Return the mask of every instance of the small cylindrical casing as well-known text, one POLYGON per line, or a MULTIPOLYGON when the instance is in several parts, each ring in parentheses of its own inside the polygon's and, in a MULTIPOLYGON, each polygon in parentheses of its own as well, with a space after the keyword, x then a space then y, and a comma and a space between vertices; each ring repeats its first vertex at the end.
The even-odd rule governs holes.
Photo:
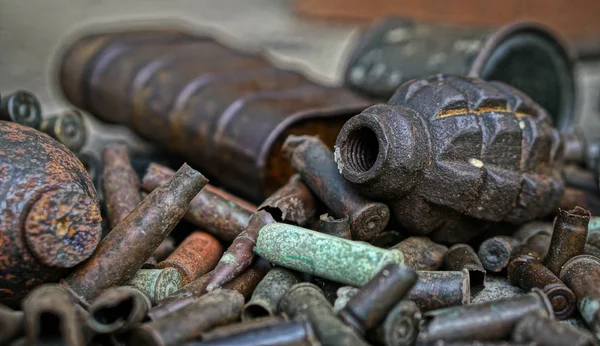
POLYGON ((49 116, 43 119, 40 126, 40 130, 58 141, 72 151, 77 152, 85 145, 87 138, 87 131, 83 120, 83 116, 81 112, 75 109, 70 109, 60 113, 60 114, 49 116))
POLYGON ((42 122, 42 114, 41 105, 37 97, 31 92, 23 90, 17 90, 11 94, 0 97, 0 120, 11 121, 26 126, 31 127, 35 129, 39 129, 42 122))
POLYGON ((299 227, 280 223, 272 223, 264 226, 259 232, 254 252, 266 260, 278 265, 338 282, 356 286, 362 286, 367 282, 388 263, 403 264, 403 255, 401 251, 395 249, 391 250, 380 249, 369 244, 349 240, 316 232, 299 227))
POLYGON ((465 341, 476 340, 480 341, 493 340, 501 340, 508 337, 519 320, 532 313, 538 312, 553 319, 553 311, 550 303, 542 291, 534 288, 531 293, 519 297, 499 300, 485 303, 449 308, 425 313, 418 340, 421 343, 426 343, 441 339, 447 341, 465 341))
POLYGON ((104 238, 92 256, 65 280, 72 289, 85 299, 92 299, 102 290, 112 286, 123 284, 131 279, 153 252, 168 235, 184 215, 191 199, 206 185, 207 179, 185 163, 168 183, 156 189, 147 197, 104 238))
POLYGON ((479 258, 486 271, 499 272, 506 268, 509 263, 512 256, 518 249, 520 245, 520 241, 512 237, 506 236, 495 236, 482 242, 479 248, 478 253, 479 258))
POLYGON ((533 288, 538 288, 544 292, 550 301, 556 317, 560 319, 564 319, 571 315, 576 308, 576 296, 564 283, 545 266, 533 257, 525 255, 520 255, 512 260, 509 265, 507 271, 509 280, 525 290, 529 290, 533 288))
POLYGON ((180 272, 173 268, 165 268, 163 269, 140 269, 127 284, 138 289, 148 297, 153 305, 155 305, 159 302, 180 289, 184 286, 184 281, 180 272))
POLYGON ((477 254, 472 247, 466 244, 456 244, 449 248, 444 257, 444 269, 450 271, 460 271, 464 269, 468 270, 470 278, 470 285, 473 287, 483 288, 485 286, 486 276, 486 272, 477 254))
POLYGON ((88 309, 89 313, 87 320, 87 326, 96 333, 105 334, 119 331, 123 331, 130 328, 136 324, 142 322, 151 306, 151 302, 145 294, 136 288, 124 286, 107 289, 94 300, 88 309))
POLYGON ((260 282, 254 291, 251 298, 245 306, 242 315, 243 321, 276 314, 278 310, 279 301, 291 287, 299 282, 297 275, 293 272, 287 269, 280 267, 275 267, 270 270, 260 282))
POLYGON ((432 271, 440 269, 443 263, 445 253, 449 250, 447 247, 432 241, 427 237, 417 237, 413 236, 405 239, 391 248, 393 249, 397 249, 403 252, 404 256, 405 265, 413 269, 418 270, 432 271))
POLYGON ((518 250, 518 254, 523 254, 531 256, 543 262, 547 255, 550 245, 552 236, 544 233, 538 233, 528 238, 525 242, 521 244, 518 250))
POLYGON ((508 279, 504 277, 494 276, 490 276, 487 278, 486 287, 482 291, 478 292, 472 296, 471 300, 471 304, 477 304, 497 300, 516 297, 523 295, 525 293, 521 288, 510 283, 508 279))
POLYGON ((179 271, 183 277, 184 285, 198 278, 212 270, 216 265, 223 253, 223 248, 218 240, 208 233, 196 231, 190 234, 177 248, 168 258, 158 264, 156 268, 160 269, 170 267, 179 271))
POLYGON ((368 345, 361 337, 357 335, 351 327, 347 326, 337 317, 330 304, 317 286, 309 283, 300 283, 293 286, 286 294, 281 301, 280 305, 282 312, 293 318, 298 316, 305 315, 311 323, 320 342, 324 345, 349 345, 364 346, 368 345))
POLYGON ((544 261, 544 265, 550 269, 554 274, 559 275, 563 265, 571 258, 582 254, 586 242, 589 219, 590 219, 590 212, 577 206, 574 210, 567 211, 560 209, 554 224, 554 228, 548 253, 544 261))
POLYGON ((417 271, 418 279, 416 284, 407 295, 406 299, 414 301, 422 311, 430 311, 453 306, 470 304, 470 276, 466 269, 461 271, 417 271))
POLYGON ((150 345, 163 346, 178 345, 185 342, 194 340, 202 335, 202 333, 215 327, 233 322, 239 318, 244 302, 243 296, 238 292, 231 290, 224 290, 220 289, 209 293, 189 304, 160 319, 140 325, 132 330, 130 342, 137 345, 150 345))
POLYGON ((106 205, 106 210, 110 229, 112 229, 128 215, 141 202, 139 179, 131 165, 127 147, 123 144, 114 144, 106 147, 103 152, 103 194, 106 205))
POLYGON ((264 210, 270 213, 277 222, 282 222, 291 223, 300 226, 306 226, 312 221, 316 212, 317 204, 317 199, 306 184, 302 180, 298 174, 294 174, 288 181, 288 182, 268 197, 258 208, 258 210, 264 210))
POLYGON ((389 220, 390 214, 389 208, 383 203, 371 201, 357 193, 340 173, 335 162, 333 153, 318 137, 290 135, 286 140, 282 149, 295 171, 301 175, 303 180, 319 198, 323 201, 337 218, 348 215, 350 219, 350 228, 354 240, 370 240, 382 231, 386 226, 389 220))
POLYGON ((337 219, 327 213, 320 215, 318 231, 322 233, 347 239, 352 239, 352 236, 350 228, 350 220, 347 214, 337 219))
POLYGON ((380 323, 394 306, 398 302, 408 293, 415 284, 417 280, 417 274, 411 269, 407 267, 393 263, 390 263, 383 268, 352 297, 345 306, 338 314, 344 322, 354 328, 359 334, 364 335, 366 331, 372 329, 380 323))
POLYGON ((388 313, 382 325, 376 331, 374 338, 382 343, 386 346, 413 346, 417 337, 419 330, 419 325, 422 317, 421 312, 417 305, 413 301, 407 300, 402 300, 388 313))
POLYGON ((16 311, 9 308, 3 305, 0 305, 0 331, 2 331, 0 334, 0 344, 2 345, 7 344, 23 332, 24 324, 24 315, 22 311, 16 311))
POLYGON ((537 345, 542 346, 593 346, 597 344, 591 334, 580 329, 549 319, 537 316, 534 314, 525 317, 518 322, 512 333, 512 339, 516 342, 533 342, 537 345))

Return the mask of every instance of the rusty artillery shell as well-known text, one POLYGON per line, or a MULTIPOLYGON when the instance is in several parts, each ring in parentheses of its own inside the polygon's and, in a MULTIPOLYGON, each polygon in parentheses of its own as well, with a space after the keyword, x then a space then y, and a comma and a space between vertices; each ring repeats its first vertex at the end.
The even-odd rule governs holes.
POLYGON ((593 256, 585 255, 581 255, 572 258, 563 265, 560 275, 560 279, 574 292, 577 298, 577 305, 578 309, 589 328, 596 339, 600 339, 600 291, 599 287, 600 279, 600 259, 593 256))
POLYGON ((0 121, 0 179, 1 183, 0 252, 0 303, 15 305, 32 288, 42 283, 56 280, 68 273, 67 268, 72 268, 92 255, 100 239, 101 231, 101 219, 99 202, 93 185, 81 162, 67 149, 54 140, 38 131, 12 122, 0 121))
POLYGON ((87 320, 87 326, 96 333, 107 334, 128 329, 141 322, 145 319, 147 313, 151 306, 151 302, 145 294, 136 288, 125 286, 107 289, 94 300, 88 309, 89 313, 87 320))
POLYGON ((526 293, 519 287, 511 284, 509 280, 505 277, 491 276, 487 277, 486 287, 481 291, 474 294, 471 300, 471 304, 476 304, 498 300, 503 299, 517 297, 522 295, 526 293))
POLYGON ((16 311, 0 304, 0 331, 2 331, 0 334, 0 344, 2 345, 7 344, 23 333, 24 325, 24 315, 22 311, 16 311))
POLYGON ((68 290, 57 284, 44 284, 33 289, 21 303, 25 318, 25 327, 27 339, 27 345, 33 345, 46 343, 50 342, 62 344, 69 346, 81 346, 85 345, 83 330, 76 308, 74 300, 68 290))
POLYGON ((223 255, 216 266, 213 275, 208 284, 207 289, 210 291, 217 288, 230 281, 249 267, 255 257, 253 252, 260 229, 267 224, 275 222, 271 214, 264 210, 260 210, 252 214, 244 231, 239 234, 223 255))
POLYGON ((184 280, 180 271, 179 271, 174 268, 165 268, 163 269, 140 269, 127 283, 127 284, 136 288, 145 294, 154 306, 164 299, 180 289, 184 286, 184 280))
POLYGON ((389 250, 381 249, 368 244, 349 240, 316 232, 299 227, 280 223, 272 223, 264 226, 259 232, 254 252, 263 258, 275 264, 337 282, 357 286, 361 286, 367 282, 387 264, 392 263, 403 264, 403 255, 401 251, 395 249, 389 250))
POLYGON ((538 288, 544 292, 550 301, 556 317, 560 319, 564 319, 571 315, 576 308, 576 296, 564 283, 545 266, 532 256, 524 255, 520 255, 512 260, 507 268, 508 278, 513 284, 517 285, 527 291, 533 288, 538 288))
POLYGON ((319 198, 332 212, 338 218, 348 215, 353 239, 360 240, 370 240, 382 231, 388 223, 390 215, 389 208, 383 203, 370 201, 358 194, 340 174, 331 151, 321 140, 315 137, 290 135, 286 140, 282 149, 295 171, 299 173, 304 181, 319 198))
POLYGON ((319 216, 319 227, 318 232, 346 239, 352 239, 352 234, 350 228, 350 220, 348 215, 344 215, 344 216, 338 219, 335 218, 326 213, 319 216))
POLYGON ((433 242, 427 237, 409 237, 390 248, 397 249, 403 252, 404 256, 405 265, 416 270, 428 270, 430 271, 440 269, 443 263, 444 256, 448 250, 446 246, 433 242))
POLYGON ((470 304, 470 278, 468 270, 460 271, 417 271, 418 279, 416 284, 410 291, 405 299, 414 301, 423 312, 430 311, 453 306, 470 304))
POLYGON ((270 270, 257 286, 253 293, 251 298, 246 304, 242 313, 242 321, 278 314, 278 306, 281 299, 290 288, 299 282, 297 275, 291 271, 281 267, 275 267, 270 270))
POLYGON ((177 345, 201 337, 202 333, 215 327, 233 322, 239 318, 244 302, 243 296, 238 292, 231 290, 227 290, 219 289, 207 294, 193 302, 175 311, 164 318, 140 325, 132 330, 130 342, 137 345, 151 345, 164 346, 177 345))
POLYGON ((312 325, 319 340, 324 346, 332 345, 349 345, 364 346, 368 345, 351 327, 347 326, 337 317, 330 304, 317 286, 309 283, 300 283, 293 286, 282 299, 280 303, 280 307, 283 312, 292 318, 303 315, 306 316, 312 325))
POLYGON ((512 237, 506 236, 495 236, 482 242, 477 253, 482 264, 485 269, 494 272, 499 272, 506 268, 508 265, 512 256, 520 248, 520 241, 512 237))
POLYGON ((421 313, 418 307, 413 301, 407 300, 402 300, 391 310, 385 319, 381 327, 378 328, 374 337, 377 340, 381 342, 386 346, 413 346, 416 340, 419 330, 419 326, 421 319, 421 313))
POLYGON ((548 113, 522 92, 499 82, 488 82, 473 78, 445 75, 437 75, 404 83, 386 105, 374 105, 346 122, 338 137, 335 148, 338 167, 343 176, 361 193, 370 198, 386 202, 402 226, 416 235, 429 235, 433 241, 450 244, 468 241, 503 222, 519 224, 548 215, 555 211, 563 192, 561 136, 552 124, 548 113))
POLYGON ((29 91, 21 90, 17 90, 11 94, 0 97, 0 120, 10 121, 39 130, 42 122, 42 115, 41 104, 35 95, 29 91))
POLYGON ((533 315, 522 318, 514 329, 512 335, 512 339, 516 342, 533 342, 537 345, 542 346, 562 346, 566 345, 573 346, 594 346, 596 343, 592 335, 577 328, 566 325, 553 320, 533 315))
POLYGON ((211 271, 217 264, 223 253, 223 249, 219 241, 208 233, 200 232, 194 232, 187 237, 168 258, 158 264, 157 267, 159 269, 171 267, 177 269, 182 275, 184 285, 194 280, 211 271))
POLYGON ((127 147, 122 144, 114 144, 106 147, 103 152, 103 194, 106 206, 110 229, 112 229, 128 215, 141 202, 140 191, 140 182, 136 174, 131 165, 127 147))
POLYGON ((588 225, 590 217, 590 212, 582 208, 577 207, 569 211, 561 210, 560 208, 554 224, 554 228, 548 253, 544 261, 544 265, 556 275, 560 275, 561 267, 571 258, 582 254, 586 242, 588 225))
POLYGON ((207 182, 206 178, 185 163, 168 183, 156 189, 147 197, 104 238, 90 259, 78 267, 65 281, 75 292, 85 299, 92 299, 102 290, 112 286, 123 284, 131 279, 153 252, 168 235, 184 215, 190 201, 203 187, 207 182))
POLYGON ((288 182, 266 199, 258 208, 258 210, 264 210, 270 213, 277 222, 282 222, 294 224, 300 226, 306 226, 312 221, 316 212, 317 204, 316 198, 308 187, 304 183, 299 175, 295 174, 290 178, 288 182))
MULTIPOLYGON (((233 241, 245 228, 251 215, 256 209, 256 207, 220 189, 214 187, 210 185, 206 185, 204 189, 193 198, 185 215, 185 219, 205 231, 214 235, 218 238, 228 242, 233 241)), ((148 168, 142 182, 142 188, 149 192, 169 181, 175 172, 168 168, 152 162, 148 168)))
POLYGON ((58 141, 72 151, 78 153, 85 144, 87 139, 87 133, 81 112, 75 109, 70 109, 58 114, 44 118, 40 126, 40 130, 58 141))
POLYGON ((530 293, 519 297, 499 300, 485 303, 449 308, 425 313, 418 338, 418 342, 423 343, 432 342, 436 340, 455 341, 469 341, 473 340, 484 341, 502 340, 508 337, 519 320, 525 316, 537 312, 553 319, 553 311, 550 303, 542 291, 535 289, 530 293))
POLYGON ((485 287, 486 277, 486 272, 477 254, 472 247, 466 244, 456 244, 449 248, 444 257, 444 269, 451 271, 460 271, 464 269, 468 270, 470 283, 471 287, 481 288, 485 287))
POLYGON ((367 331, 373 328, 379 324, 396 304, 410 291, 417 281, 417 274, 410 268, 396 264, 390 263, 383 268, 352 297, 349 300, 345 306, 338 314, 345 323, 352 327, 361 335, 365 335, 367 331))

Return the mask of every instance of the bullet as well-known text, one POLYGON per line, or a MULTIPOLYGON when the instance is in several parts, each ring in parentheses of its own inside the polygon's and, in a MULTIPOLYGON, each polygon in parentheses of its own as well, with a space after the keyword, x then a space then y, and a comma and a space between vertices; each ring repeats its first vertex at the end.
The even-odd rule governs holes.
POLYGON ((213 275, 208 284, 207 290, 211 291, 219 287, 232 280, 250 266, 255 257, 253 252, 260 229, 267 224, 275 222, 272 216, 267 211, 261 210, 251 215, 247 225, 243 232, 239 234, 223 255, 216 266, 213 275))
POLYGON ((416 284, 409 292, 406 299, 414 301, 423 312, 430 311, 453 306, 470 304, 470 276, 466 269, 461 271, 417 271, 418 279, 416 284))
POLYGON ((505 299, 479 304, 448 308, 425 313, 420 333, 418 337, 418 343, 431 343, 436 340, 455 341, 490 341, 506 339, 520 319, 529 314, 537 312, 553 319, 553 311, 550 303, 541 290, 533 289, 531 293, 519 297, 505 299))
POLYGON ((263 258, 275 264, 337 282, 357 286, 361 286, 367 282, 388 263, 403 264, 403 253, 397 249, 389 250, 381 249, 368 244, 335 237, 295 226, 279 223, 272 223, 264 226, 259 232, 254 252, 263 258))
POLYGON ((394 230, 390 230, 388 231, 383 231, 369 242, 373 245, 382 248, 389 248, 397 244, 407 237, 398 231, 394 230))
POLYGON ((576 308, 576 296, 564 283, 545 266, 532 256, 525 255, 521 255, 511 260, 507 270, 508 278, 513 284, 517 285, 527 291, 533 288, 537 288, 543 291, 546 295, 551 303, 555 316, 560 319, 564 319, 571 315, 576 308))
POLYGON ((306 226, 312 221, 316 211, 318 201, 311 191, 297 173, 290 178, 288 182, 265 200, 258 208, 258 210, 264 210, 270 213, 277 222, 282 222, 289 223, 300 226, 306 226))
POLYGON ((519 321, 512 333, 512 339, 516 342, 532 342, 540 346, 562 346, 566 345, 573 346, 594 346, 596 343, 592 335, 579 329, 545 318, 531 315, 525 317, 519 321))
POLYGON ((169 268, 173 268, 179 271, 183 279, 184 285, 198 278, 214 269, 223 253, 223 249, 219 241, 211 235, 207 233, 198 231, 189 235, 168 258, 157 264, 157 269, 169 268))
POLYGON ((235 321, 240 317, 244 302, 244 298, 239 292, 220 289, 209 293, 189 304, 160 319, 140 325, 132 330, 129 342, 136 345, 147 345, 166 346, 175 345, 194 340, 201 337, 202 333, 206 331, 221 325, 225 325, 235 321))
POLYGON ((113 144, 106 147, 103 152, 103 192, 110 229, 112 229, 128 215, 133 210, 137 207, 141 200, 140 193, 140 183, 138 178, 130 163, 129 155, 127 147, 122 144, 113 144))
POLYGON ((343 309, 338 314, 343 321, 354 329, 361 335, 365 335, 367 331, 372 329, 380 323, 395 305, 398 302, 408 293, 415 284, 417 280, 417 274, 411 269, 391 262, 382 269, 353 296, 349 300, 343 309))
POLYGON ((33 289, 21 303, 23 312, 25 317, 25 326, 27 345, 34 345, 48 343, 58 343, 70 346, 84 346, 85 344, 83 329, 73 300, 70 293, 64 288, 56 284, 44 284, 33 289))
POLYGON ((593 256, 585 255, 581 255, 572 258, 564 264, 560 274, 560 278, 575 294, 577 298, 578 309, 593 335, 596 339, 600 339, 600 260, 593 256))
POLYGON ((433 242, 427 237, 416 237, 408 237, 392 247, 392 249, 399 249, 404 255, 405 265, 416 270, 426 270, 431 271, 440 269, 443 263, 444 256, 448 250, 446 246, 433 242))
POLYGON ((270 270, 257 286, 253 293, 251 298, 245 306, 242 315, 242 320, 245 321, 262 317, 275 315, 278 311, 278 306, 281 299, 290 288, 300 281, 294 272, 281 267, 275 267, 270 270))
POLYGON ((174 252, 176 248, 175 244, 175 240, 170 236, 165 239, 153 253, 153 257, 155 257, 158 262, 160 262, 164 260, 174 252))
POLYGON ((338 219, 335 218, 326 213, 320 216, 319 225, 319 232, 330 235, 346 239, 352 239, 352 235, 351 233, 349 219, 348 215, 344 215, 344 216, 338 219))
POLYGON ((449 248, 444 257, 444 269, 450 271, 460 271, 464 269, 468 270, 470 283, 471 287, 481 288, 485 287, 486 276, 486 272, 477 254, 472 247, 466 244, 456 244, 449 248))
POLYGON ((421 319, 421 313, 418 307, 413 301, 407 300, 402 300, 388 313, 381 327, 377 328, 376 334, 374 338, 387 346, 411 346, 415 343, 419 330, 419 326, 421 319))
POLYGON ((24 315, 22 311, 16 311, 9 308, 3 305, 0 305, 0 331, 2 331, 0 334, 0 345, 8 344, 8 343, 16 338, 23 333, 24 327, 24 315))
POLYGON ((512 237, 506 236, 497 236, 484 240, 481 244, 478 251, 478 256, 485 270, 493 272, 499 272, 505 269, 508 265, 512 256, 520 248, 520 241, 512 237))
POLYGON ((128 281, 127 284, 136 288, 145 294, 153 305, 157 304, 161 301, 180 289, 184 286, 184 281, 181 273, 174 268, 166 268, 162 269, 141 269, 135 274, 133 278, 128 281))
POLYGON ((72 151, 77 152, 81 150, 87 141, 87 133, 82 113, 75 109, 69 109, 59 114, 46 117, 41 121, 40 130, 58 141, 72 151))
POLYGON ((561 267, 571 258, 582 254, 586 242, 588 225, 590 217, 590 212, 577 206, 574 210, 566 211, 560 208, 554 224, 554 228, 548 253, 544 260, 544 265, 556 275, 560 275, 561 267))
POLYGON ((142 322, 151 306, 151 302, 144 293, 137 289, 132 287, 122 286, 107 289, 94 300, 88 310, 89 314, 87 318, 87 326, 96 333, 107 334, 126 330, 142 322))
POLYGON ((201 174, 184 164, 168 183, 156 189, 147 197, 104 238, 92 256, 64 281, 83 298, 88 300, 92 299, 105 289, 112 286, 124 284, 131 279, 153 252, 168 235, 184 215, 191 199, 200 191, 207 181, 201 174))
POLYGON ((17 90, 11 94, 0 97, 0 120, 10 121, 39 130, 42 120, 42 115, 41 104, 35 95, 29 91, 21 90, 17 90))
POLYGON ((315 330, 315 333, 318 339, 324 346, 343 345, 369 345, 350 327, 345 325, 335 314, 330 304, 317 286, 309 283, 300 283, 293 286, 286 294, 280 302, 281 311, 292 318, 299 316, 306 316, 315 330))
POLYGON ((481 291, 473 295, 471 300, 471 304, 476 304, 498 300, 503 299, 517 297, 522 295, 526 293, 519 287, 511 284, 506 277, 488 276, 486 282, 486 287, 481 291))
POLYGON ((388 223, 390 215, 389 209, 385 204, 371 201, 359 195, 341 175, 334 160, 334 156, 330 149, 317 137, 289 135, 284 144, 282 150, 296 172, 300 174, 303 180, 310 188, 327 206, 335 217, 340 218, 347 214, 350 219, 350 227, 353 239, 369 241, 382 231, 388 223))
MULTIPOLYGON (((234 240, 245 228, 252 213, 257 210, 255 206, 211 185, 207 185, 204 189, 193 198, 184 217, 188 221, 206 232, 210 233, 223 241, 230 242, 234 240)), ((148 168, 142 180, 142 187, 145 191, 150 192, 169 181, 175 172, 168 168, 153 162, 148 168)))
POLYGON ((11 122, 0 121, 0 179, 2 187, 0 202, 3 212, 0 221, 0 303, 13 307, 26 295, 29 290, 45 282, 57 281, 68 273, 74 267, 91 256, 100 240, 101 232, 101 216, 98 196, 87 172, 84 167, 74 154, 54 140, 34 129, 11 122))

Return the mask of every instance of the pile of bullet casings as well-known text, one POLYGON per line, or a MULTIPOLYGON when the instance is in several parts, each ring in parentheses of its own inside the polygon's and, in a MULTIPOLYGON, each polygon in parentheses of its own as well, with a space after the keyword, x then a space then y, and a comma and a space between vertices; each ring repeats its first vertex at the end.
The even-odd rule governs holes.
POLYGON ((577 133, 564 133, 553 127, 553 115, 510 83, 450 73, 423 76, 400 84, 386 104, 341 88, 330 88, 314 84, 298 73, 275 68, 257 54, 233 51, 210 38, 172 29, 95 33, 77 40, 63 53, 60 74, 61 89, 70 102, 104 121, 123 124, 159 146, 190 161, 177 167, 148 161, 141 170, 132 163, 140 158, 124 144, 109 143, 99 159, 82 149, 87 135, 79 110, 42 118, 40 105, 33 94, 21 90, 0 99, 0 123, 0 344, 5 345, 384 345, 389 346, 596 345, 600 339, 600 221, 590 215, 600 212, 597 147, 577 133), (212 185, 196 168, 206 172, 219 186, 212 185))

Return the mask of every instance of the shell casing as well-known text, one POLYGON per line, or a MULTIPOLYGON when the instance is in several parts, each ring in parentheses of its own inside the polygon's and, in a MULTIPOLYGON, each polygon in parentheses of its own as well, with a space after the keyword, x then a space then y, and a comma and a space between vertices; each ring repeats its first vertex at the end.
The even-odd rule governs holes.
POLYGON ((112 229, 128 215, 141 202, 140 189, 140 182, 130 163, 128 148, 122 144, 114 144, 106 147, 103 151, 103 170, 102 174, 103 180, 102 188, 110 230, 112 229))
POLYGON ((141 322, 145 319, 147 313, 151 306, 151 302, 145 294, 134 287, 122 286, 107 289, 94 300, 88 309, 89 313, 87 320, 87 326, 96 333, 107 334, 125 330, 141 322))
POLYGON ((464 269, 468 270, 470 278, 470 284, 472 288, 481 288, 485 287, 486 277, 486 271, 477 254, 472 247, 466 244, 456 244, 449 248, 444 257, 444 269, 450 271, 460 271, 464 269))
POLYGON ((416 237, 412 236, 405 239, 390 248, 397 249, 403 252, 404 256, 405 265, 415 270, 433 271, 441 268, 444 260, 444 256, 448 250, 446 246, 433 242, 427 237, 416 237))
POLYGON ((496 236, 487 239, 481 243, 478 252, 479 258, 484 268, 492 272, 499 272, 505 269, 508 265, 512 256, 519 249, 521 242, 513 237, 505 236, 496 236))
POLYGON ((161 301, 180 289, 184 286, 184 281, 180 272, 174 268, 166 268, 162 269, 140 269, 126 284, 136 288, 145 294, 153 305, 157 304, 161 301))
POLYGON ((590 212, 577 206, 574 210, 567 211, 560 209, 556 218, 550 245, 546 256, 543 263, 547 267, 556 275, 560 275, 561 268, 571 258, 582 254, 583 252, 587 237, 590 212))
POLYGON ((418 279, 415 285, 409 292, 405 299, 414 301, 423 312, 461 305, 469 305, 471 292, 470 277, 468 270, 464 269, 461 271, 417 271, 418 279))
POLYGON ((317 199, 298 174, 294 174, 287 183, 267 198, 258 208, 258 210, 264 210, 270 213, 277 222, 282 222, 291 223, 303 227, 307 225, 312 221, 316 212, 317 204, 317 199))
POLYGON ((0 330, 2 330, 2 333, 0 333, 0 344, 7 344, 23 333, 24 329, 24 315, 22 311, 16 311, 0 304, 0 330))
POLYGON ((386 346, 413 346, 418 335, 422 314, 415 302, 408 300, 402 300, 388 313, 382 325, 377 329, 372 338, 381 342, 386 346))
POLYGON ((87 132, 82 113, 75 109, 70 109, 60 113, 60 114, 49 116, 43 119, 40 125, 40 130, 58 141, 70 150, 74 152, 78 152, 85 146, 87 139, 87 132))
POLYGON ((566 345, 573 346, 593 346, 597 344, 591 334, 580 329, 545 318, 534 315, 523 317, 515 327, 512 333, 512 339, 517 342, 532 342, 537 345, 552 346, 562 346, 566 345))
POLYGON ((271 269, 259 283, 253 293, 250 299, 246 304, 242 313, 242 320, 244 321, 277 314, 280 300, 291 287, 299 282, 297 275, 293 272, 287 269, 280 267, 276 267, 271 269))
POLYGON ((331 216, 327 213, 320 215, 318 231, 322 233, 335 236, 346 239, 352 239, 352 234, 350 228, 349 218, 348 215, 345 215, 341 218, 337 219, 331 216))
POLYGON ((0 97, 0 120, 9 121, 13 122, 39 130, 42 122, 42 114, 41 105, 35 94, 25 90, 18 90, 9 95, 0 97))

